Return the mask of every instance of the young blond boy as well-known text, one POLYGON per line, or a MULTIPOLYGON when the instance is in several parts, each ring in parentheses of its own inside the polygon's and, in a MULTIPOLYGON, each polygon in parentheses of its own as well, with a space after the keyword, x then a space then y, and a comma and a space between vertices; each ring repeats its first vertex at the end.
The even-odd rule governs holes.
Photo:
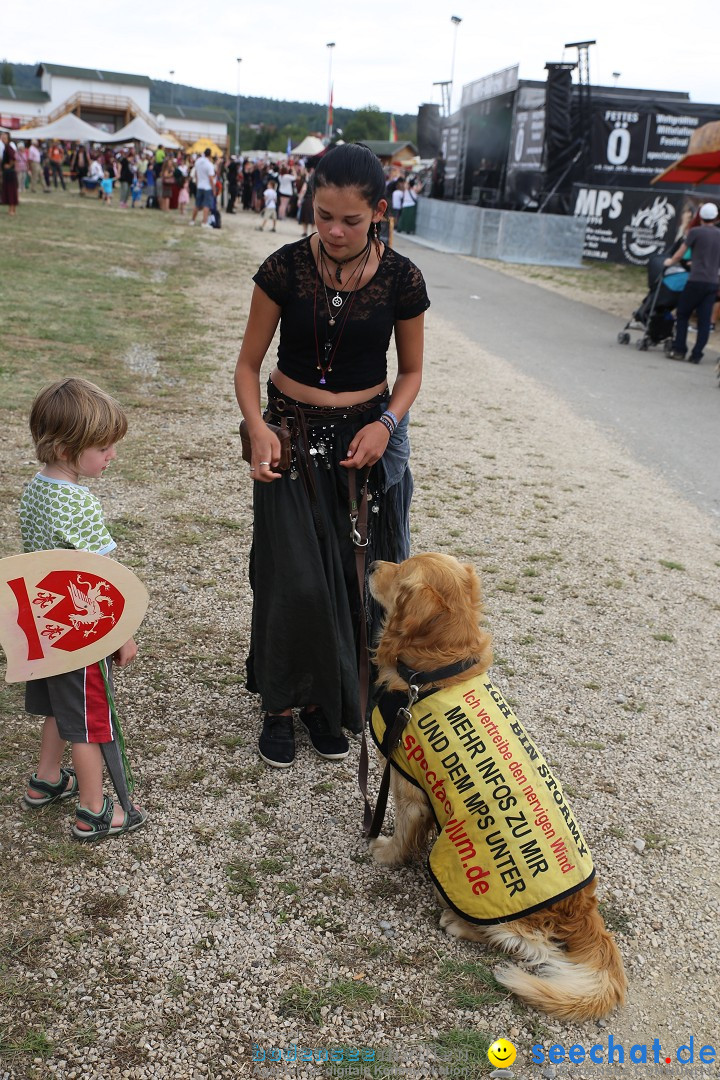
MULTIPOLYGON (((131 802, 116 728, 106 692, 106 681, 112 692, 111 661, 123 668, 134 659, 138 650, 132 638, 110 658, 78 670, 26 683, 25 707, 28 713, 45 716, 37 771, 30 777, 23 802, 32 809, 79 795, 72 835, 80 841, 91 841, 136 830, 144 824, 148 814, 131 802), (117 807, 103 792, 103 759, 106 764, 121 806, 117 807), (71 742, 73 770, 60 766, 67 742, 71 742)), ((24 552, 67 547, 107 555, 117 546, 104 525, 101 504, 79 480, 80 476, 98 478, 116 456, 116 444, 127 432, 127 417, 117 402, 92 383, 79 378, 64 378, 40 391, 31 408, 30 428, 41 470, 24 487, 19 510, 24 552)))

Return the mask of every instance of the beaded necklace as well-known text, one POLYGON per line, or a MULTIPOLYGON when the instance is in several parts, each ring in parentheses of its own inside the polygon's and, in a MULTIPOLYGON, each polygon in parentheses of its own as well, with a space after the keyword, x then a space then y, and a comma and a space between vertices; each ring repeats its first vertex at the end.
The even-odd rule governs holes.
POLYGON ((348 264, 362 257, 371 243, 369 237, 365 248, 354 256, 341 260, 336 259, 327 252, 321 240, 318 241, 318 251, 322 254, 323 258, 329 260, 335 264, 336 268, 334 274, 335 278, 339 285, 342 284, 341 274, 344 267, 348 264))
POLYGON ((369 242, 362 253, 365 257, 358 265, 347 283, 348 286, 355 278, 353 288, 344 299, 340 297, 339 290, 336 290, 336 296, 329 300, 323 272, 329 273, 323 257, 325 253, 319 243, 318 248, 317 271, 315 281, 313 314, 317 367, 321 374, 319 384, 326 385, 326 376, 332 372, 332 366, 357 293, 358 287, 370 257, 371 247, 369 242), (322 281, 329 316, 328 327, 334 327, 336 320, 331 308, 331 303, 337 310, 337 314, 343 316, 336 338, 332 339, 329 331, 324 344, 324 355, 321 361, 318 330, 317 313, 318 279, 322 281))

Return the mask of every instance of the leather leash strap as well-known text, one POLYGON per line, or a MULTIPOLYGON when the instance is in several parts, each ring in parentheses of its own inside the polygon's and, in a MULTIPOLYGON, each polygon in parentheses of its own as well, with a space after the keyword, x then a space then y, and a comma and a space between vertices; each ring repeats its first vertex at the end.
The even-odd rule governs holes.
POLYGON ((360 710, 362 725, 362 737, 358 768, 358 782, 364 801, 364 816, 363 831, 367 835, 373 819, 373 810, 368 798, 367 784, 368 772, 368 750, 366 732, 366 723, 370 675, 367 633, 367 616, 365 600, 365 581, 368 515, 367 484, 369 468, 362 470, 362 480, 358 496, 357 470, 348 470, 349 494, 349 513, 351 525, 351 536, 354 548, 360 605, 360 633, 358 666, 360 710))
POLYGON ((398 659, 396 665, 397 672, 408 685, 408 698, 406 706, 398 709, 392 725, 387 726, 381 751, 386 759, 374 813, 367 797, 367 750, 364 726, 361 756, 361 764, 358 771, 358 782, 365 801, 364 814, 364 832, 368 840, 376 838, 379 834, 384 820, 389 792, 392 768, 390 758, 401 738, 404 728, 412 718, 411 710, 421 691, 439 680, 450 678, 462 673, 477 663, 476 658, 469 658, 428 672, 417 672, 398 659), (365 756, 363 773, 363 751, 365 756))

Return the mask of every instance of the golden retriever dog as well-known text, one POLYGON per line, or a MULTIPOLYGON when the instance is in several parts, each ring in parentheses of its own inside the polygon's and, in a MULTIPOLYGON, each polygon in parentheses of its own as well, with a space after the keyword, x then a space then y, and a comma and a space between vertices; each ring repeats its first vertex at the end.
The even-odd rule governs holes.
MULTIPOLYGON (((441 553, 416 554, 401 564, 375 562, 370 569, 370 590, 386 614, 375 656, 378 672, 379 707, 387 699, 384 731, 389 729, 398 704, 408 707, 408 670, 430 676, 463 660, 468 667, 454 674, 429 679, 411 711, 416 727, 403 730, 393 751, 391 786, 395 809, 394 835, 370 840, 370 850, 378 864, 400 865, 422 854, 430 836, 439 835, 427 864, 444 908, 439 924, 450 936, 486 943, 513 955, 523 964, 504 964, 496 973, 499 982, 526 1002, 556 1017, 576 1021, 601 1018, 623 1002, 627 985, 621 956, 598 911, 592 863, 558 781, 486 674, 492 662, 491 638, 483 629, 480 583, 473 567, 441 553), (542 905, 526 899, 540 879, 561 879, 557 897, 542 905), (474 761, 461 765, 447 746, 451 725, 462 734, 465 747, 473 747, 474 761), (481 683, 511 728, 510 736, 494 723, 490 711, 478 702, 481 683), (462 916, 468 909, 449 899, 454 875, 469 894, 472 921, 462 916), (440 719, 431 720, 426 707, 445 693, 440 719), (481 755, 493 741, 502 769, 481 755), (433 855, 444 831, 448 834, 440 857, 433 868, 433 855), (550 823, 553 802, 561 809, 560 827, 550 823), (512 749, 511 739, 525 747, 527 765, 521 766, 520 752, 512 749), (447 704, 451 693, 460 694, 461 708, 447 704), (446 754, 432 759, 430 742, 446 754), (582 860, 584 855, 588 872, 574 869, 582 860), (508 794, 513 776, 519 781, 513 794, 508 794), (557 833, 565 821, 572 834, 557 833), (579 875, 572 886, 569 870, 579 875), (494 908, 483 909, 494 896, 494 908), (448 775, 439 780, 441 766, 448 775)), ((373 736, 380 745, 375 729, 378 708, 373 715, 373 736)))

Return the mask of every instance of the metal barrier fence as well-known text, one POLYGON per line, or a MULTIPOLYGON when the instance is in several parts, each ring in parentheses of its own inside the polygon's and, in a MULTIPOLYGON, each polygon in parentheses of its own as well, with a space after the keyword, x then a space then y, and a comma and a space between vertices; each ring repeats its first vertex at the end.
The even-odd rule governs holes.
POLYGON ((508 262, 578 267, 582 264, 586 219, 569 216, 540 214, 482 208, 458 203, 420 197, 418 201, 416 236, 441 250, 508 262))

